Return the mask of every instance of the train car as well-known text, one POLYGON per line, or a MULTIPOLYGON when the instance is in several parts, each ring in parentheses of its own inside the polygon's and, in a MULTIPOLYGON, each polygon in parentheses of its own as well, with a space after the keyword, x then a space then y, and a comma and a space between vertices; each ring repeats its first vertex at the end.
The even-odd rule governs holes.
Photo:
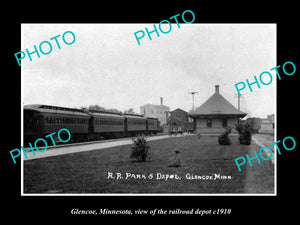
POLYGON ((259 133, 259 131, 261 128, 261 120, 260 118, 252 117, 251 118, 247 118, 247 120, 246 120, 249 125, 250 125, 251 131, 253 133, 259 133))
POLYGON ((146 133, 147 129, 146 124, 146 118, 141 115, 124 114, 125 120, 125 132, 130 135, 135 135, 139 134, 146 133))
POLYGON ((79 109, 61 107, 45 105, 39 105, 28 105, 24 106, 24 143, 33 141, 37 138, 42 137, 49 134, 54 132, 58 132, 61 128, 65 128, 69 130, 71 134, 73 140, 78 140, 85 139, 88 133, 90 116, 86 113, 79 109))
POLYGON ((120 114, 122 113, 116 113, 101 111, 93 110, 89 110, 89 113, 87 113, 91 116, 90 123, 90 128, 89 133, 90 133, 89 137, 92 139, 98 139, 101 137, 120 137, 124 136, 125 128, 125 117, 120 114))
POLYGON ((153 118, 147 117, 146 120, 146 125, 147 133, 152 134, 157 134, 159 132, 160 126, 159 120, 157 118, 153 118))

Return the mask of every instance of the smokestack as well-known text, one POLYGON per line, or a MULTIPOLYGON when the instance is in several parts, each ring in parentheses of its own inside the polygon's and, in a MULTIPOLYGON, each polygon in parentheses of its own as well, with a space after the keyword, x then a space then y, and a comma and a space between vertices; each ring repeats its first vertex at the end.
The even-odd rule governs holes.
POLYGON ((215 93, 219 93, 219 85, 215 85, 215 93))
POLYGON ((160 104, 162 107, 163 103, 163 97, 160 97, 160 104))

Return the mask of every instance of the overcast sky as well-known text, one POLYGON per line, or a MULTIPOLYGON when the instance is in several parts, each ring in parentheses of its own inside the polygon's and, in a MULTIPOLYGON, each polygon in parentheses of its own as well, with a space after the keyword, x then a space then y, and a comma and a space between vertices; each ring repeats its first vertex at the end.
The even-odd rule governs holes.
MULTIPOLYGON (((22 62, 22 104, 45 104, 69 107, 79 107, 97 104, 106 108, 115 108, 122 111, 131 108, 140 113, 140 106, 148 103, 153 104, 160 104, 160 97, 164 97, 164 104, 169 106, 171 110, 178 108, 188 111, 192 108, 192 96, 187 93, 193 91, 199 91, 195 96, 195 107, 199 106, 213 94, 216 84, 220 85, 220 94, 237 107, 236 91, 234 84, 247 79, 254 81, 253 77, 276 66, 276 24, 185 24, 181 23, 179 29, 176 24, 172 24, 172 31, 166 35, 161 33, 159 38, 153 32, 151 42, 147 36, 140 40, 141 45, 137 44, 133 33, 144 28, 152 29, 154 24, 22 24, 21 50, 28 48, 29 52, 33 51, 33 45, 39 46, 41 42, 68 31, 72 31, 76 36, 75 44, 67 45, 59 38, 61 49, 57 49, 55 41, 51 41, 54 50, 48 55, 43 55, 39 58, 32 54, 33 62, 25 58, 22 62)), ((275 113, 276 95, 276 85, 275 72, 271 71, 274 76, 272 84, 258 88, 253 86, 254 91, 250 93, 249 89, 242 91, 241 110, 247 113, 251 116, 264 117, 269 114, 275 113)))

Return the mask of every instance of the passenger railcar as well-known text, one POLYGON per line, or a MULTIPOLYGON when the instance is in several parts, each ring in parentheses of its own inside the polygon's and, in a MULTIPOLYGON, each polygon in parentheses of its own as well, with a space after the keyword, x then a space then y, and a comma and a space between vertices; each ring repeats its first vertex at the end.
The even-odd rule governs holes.
POLYGON ((147 117, 146 120, 146 127, 147 133, 152 134, 158 134, 156 133, 160 130, 159 129, 160 124, 158 119, 157 118, 153 118, 147 117))
POLYGON ((146 118, 141 115, 124 114, 125 120, 125 132, 129 133, 130 135, 134 135, 147 132, 146 131, 146 118))
POLYGON ((60 129, 65 128, 69 130, 71 134, 71 139, 74 141, 81 141, 94 140, 102 138, 121 137, 143 134, 155 134, 159 132, 159 121, 155 118, 146 118, 141 115, 124 114, 93 110, 85 110, 61 107, 45 105, 39 105, 28 105, 24 106, 24 143, 28 143, 34 141, 38 138, 43 137, 54 132, 58 132, 60 129))
POLYGON ((24 107, 24 141, 30 141, 39 137, 47 135, 51 133, 56 132, 62 128, 66 128, 70 131, 72 135, 72 139, 84 139, 88 133, 90 116, 79 109, 52 106, 44 105, 28 105, 24 107))
POLYGON ((125 129, 125 118, 119 113, 104 112, 102 111, 91 110, 87 113, 91 116, 90 123, 90 127, 89 131, 90 135, 90 139, 98 139, 101 137, 121 137, 124 135, 125 129))

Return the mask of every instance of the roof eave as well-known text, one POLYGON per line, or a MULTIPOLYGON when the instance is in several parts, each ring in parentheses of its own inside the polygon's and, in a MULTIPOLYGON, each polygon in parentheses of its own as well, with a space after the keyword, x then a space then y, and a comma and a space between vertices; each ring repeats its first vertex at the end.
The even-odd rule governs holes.
POLYGON ((191 114, 187 115, 190 117, 197 118, 205 118, 220 117, 233 117, 242 118, 246 116, 248 114, 244 113, 246 114, 191 114))

